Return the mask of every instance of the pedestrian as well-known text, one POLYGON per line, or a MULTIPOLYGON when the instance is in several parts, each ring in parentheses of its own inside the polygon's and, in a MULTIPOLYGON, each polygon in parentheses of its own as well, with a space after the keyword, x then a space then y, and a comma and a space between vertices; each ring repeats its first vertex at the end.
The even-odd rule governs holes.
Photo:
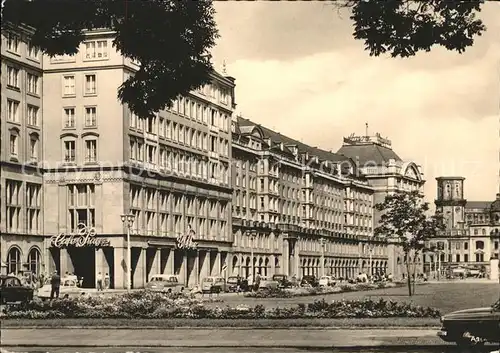
POLYGON ((257 274, 255 278, 254 290, 257 291, 258 291, 260 284, 261 278, 260 273, 257 273, 257 274))
POLYGON ((103 289, 103 280, 101 272, 99 272, 97 278, 97 291, 102 291, 103 289))
POLYGON ((58 274, 57 270, 55 270, 53 275, 51 279, 51 292, 50 299, 52 300, 54 297, 59 298, 60 286, 61 282, 61 278, 58 274))
POLYGON ((108 273, 106 273, 104 279, 104 287, 105 289, 109 289, 110 287, 110 277, 108 273))

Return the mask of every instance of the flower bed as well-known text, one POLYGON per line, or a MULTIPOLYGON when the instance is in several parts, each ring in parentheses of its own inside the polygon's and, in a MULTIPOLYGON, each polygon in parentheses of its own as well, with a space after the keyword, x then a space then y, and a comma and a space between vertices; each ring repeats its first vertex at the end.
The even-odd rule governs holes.
POLYGON ((249 292, 244 294, 245 297, 256 298, 288 298, 304 296, 325 295, 346 292, 376 290, 374 289, 392 288, 405 285, 389 282, 375 283, 377 284, 365 283, 351 284, 347 283, 332 287, 302 287, 286 289, 278 289, 262 290, 255 292, 249 292))
POLYGON ((429 318, 439 317, 439 311, 432 308, 426 308, 382 300, 376 301, 369 300, 355 301, 336 301, 329 303, 323 300, 288 308, 277 308, 267 309, 260 304, 253 307, 242 305, 233 308, 228 306, 206 307, 201 300, 190 298, 146 291, 117 295, 109 297, 83 297, 55 300, 51 302, 43 302, 35 301, 22 308, 7 308, 2 314, 2 319, 26 319, 91 318, 152 319, 172 319, 176 318, 193 319, 207 318, 214 319, 257 319, 261 318, 276 319, 303 318, 357 318, 400 317, 429 318))

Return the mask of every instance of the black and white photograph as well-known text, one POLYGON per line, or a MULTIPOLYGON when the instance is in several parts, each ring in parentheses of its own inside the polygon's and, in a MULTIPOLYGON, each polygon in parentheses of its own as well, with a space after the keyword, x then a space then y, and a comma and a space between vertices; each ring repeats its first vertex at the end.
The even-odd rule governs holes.
POLYGON ((481 0, 344 0, 340 1, 136 0, 1 0, 0 163, 0 353, 500 353, 500 2, 481 0))

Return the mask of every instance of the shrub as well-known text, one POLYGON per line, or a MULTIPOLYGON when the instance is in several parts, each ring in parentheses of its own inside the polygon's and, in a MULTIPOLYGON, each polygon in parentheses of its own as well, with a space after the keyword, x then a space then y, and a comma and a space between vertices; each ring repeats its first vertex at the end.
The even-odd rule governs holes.
POLYGON ((106 297, 83 297, 55 300, 51 302, 43 302, 35 301, 23 308, 6 308, 2 315, 2 319, 27 319, 94 318, 103 319, 112 318, 161 319, 180 318, 199 319, 203 318, 220 319, 257 319, 261 318, 278 319, 303 318, 336 318, 395 317, 440 317, 439 312, 432 308, 426 308, 382 300, 376 301, 369 300, 353 301, 334 301, 330 303, 323 299, 314 301, 308 304, 301 304, 287 308, 277 308, 267 309, 262 304, 251 307, 244 305, 240 305, 234 308, 217 306, 213 307, 205 306, 203 301, 186 296, 172 295, 148 292, 142 292, 106 297))

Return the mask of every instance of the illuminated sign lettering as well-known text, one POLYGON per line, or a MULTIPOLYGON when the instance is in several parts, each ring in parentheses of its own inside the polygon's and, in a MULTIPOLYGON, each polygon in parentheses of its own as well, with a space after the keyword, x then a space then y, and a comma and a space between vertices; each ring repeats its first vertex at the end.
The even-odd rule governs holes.
POLYGON ((195 232, 189 226, 189 230, 187 234, 180 234, 177 236, 176 243, 178 249, 187 249, 185 250, 192 249, 196 249, 198 245, 195 241, 194 243, 194 238, 195 232))
POLYGON ((92 246, 97 247, 103 247, 110 246, 110 242, 109 239, 103 238, 97 238, 95 228, 91 227, 87 227, 84 223, 79 223, 78 225, 76 234, 69 234, 61 233, 58 235, 54 235, 51 239, 51 245, 58 248, 73 246, 76 247, 88 247, 92 246))

